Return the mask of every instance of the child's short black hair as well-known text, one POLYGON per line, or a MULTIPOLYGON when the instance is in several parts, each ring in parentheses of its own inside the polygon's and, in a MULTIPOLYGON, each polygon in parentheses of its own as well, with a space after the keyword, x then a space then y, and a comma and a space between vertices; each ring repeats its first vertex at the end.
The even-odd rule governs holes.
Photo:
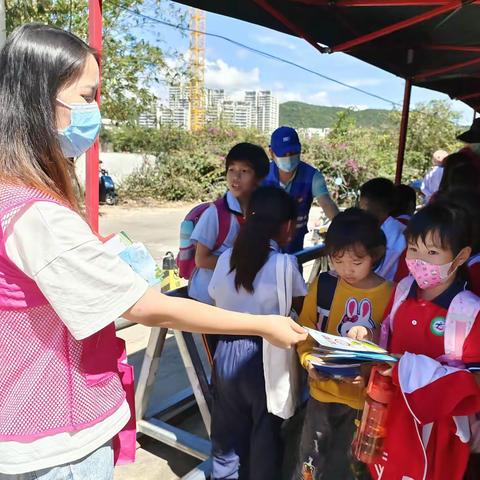
POLYGON ((415 211, 416 205, 416 194, 415 190, 411 187, 405 184, 401 184, 394 187, 394 208, 391 215, 397 217, 401 215, 413 215, 415 211))
POLYGON ((416 244, 420 241, 424 244, 429 233, 432 234, 439 243, 438 247, 451 250, 455 257, 464 247, 471 247, 472 243, 472 228, 470 219, 467 210, 456 204, 447 200, 439 200, 427 205, 414 215, 410 221, 405 231, 407 242, 416 244))
POLYGON ((394 207, 394 199, 395 187, 392 181, 386 178, 379 177, 368 181, 361 186, 360 191, 360 197, 367 200, 372 213, 377 214, 377 212, 382 214, 389 215, 394 207))
POLYGON ((433 202, 439 201, 440 202, 449 202, 462 208, 468 213, 471 224, 472 238, 472 250, 474 254, 480 252, 480 193, 473 190, 467 190, 456 188, 456 189, 445 191, 444 192, 440 191, 434 196, 433 202))
POLYGON ((444 168, 441 182, 439 187, 439 191, 446 191, 458 188, 480 190, 480 170, 477 164, 472 160, 470 156, 460 151, 447 156, 443 164, 444 168))
POLYGON ((257 178, 260 179, 266 177, 269 171, 269 158, 264 150, 261 146, 246 142, 235 144, 228 153, 225 159, 226 167, 227 171, 232 162, 237 161, 243 161, 249 164, 254 171, 257 178))
POLYGON ((377 260, 384 255, 386 246, 386 238, 380 227, 378 219, 372 214, 358 208, 349 208, 335 216, 326 234, 325 243, 327 254, 331 256, 341 256, 348 250, 352 250, 360 257, 365 255, 365 252, 374 259, 377 260))

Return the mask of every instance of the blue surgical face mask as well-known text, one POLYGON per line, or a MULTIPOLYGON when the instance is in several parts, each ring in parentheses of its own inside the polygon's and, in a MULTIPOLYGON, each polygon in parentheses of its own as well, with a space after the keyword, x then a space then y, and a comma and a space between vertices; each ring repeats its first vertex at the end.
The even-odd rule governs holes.
POLYGON ((291 156, 279 157, 278 158, 276 155, 274 159, 279 169, 286 172, 293 172, 298 166, 300 162, 300 154, 296 154, 291 156))
POLYGON ((58 99, 57 100, 60 104, 71 110, 71 121, 69 126, 62 130, 58 130, 58 138, 63 153, 67 158, 80 156, 88 150, 94 143, 99 133, 101 126, 101 115, 98 106, 96 102, 85 104, 67 104, 58 99))

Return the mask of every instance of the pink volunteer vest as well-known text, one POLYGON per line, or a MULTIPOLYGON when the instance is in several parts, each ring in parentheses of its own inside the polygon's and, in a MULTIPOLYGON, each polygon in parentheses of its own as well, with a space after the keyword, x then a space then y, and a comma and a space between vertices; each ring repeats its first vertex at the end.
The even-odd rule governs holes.
POLYGON ((30 441, 56 433, 80 431, 109 417, 122 405, 125 395, 118 372, 117 360, 122 352, 122 344, 116 341, 114 324, 110 325, 86 340, 76 341, 41 292, 34 281, 21 272, 7 257, 5 243, 18 215, 26 207, 36 201, 59 202, 38 191, 27 187, 0 184, 0 418, 0 441, 30 441))

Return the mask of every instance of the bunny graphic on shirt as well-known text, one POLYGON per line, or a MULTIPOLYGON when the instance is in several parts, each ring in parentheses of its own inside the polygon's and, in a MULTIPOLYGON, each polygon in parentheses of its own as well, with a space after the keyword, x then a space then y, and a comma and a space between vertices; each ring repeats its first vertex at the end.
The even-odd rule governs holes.
POLYGON ((345 305, 345 312, 340 322, 337 327, 338 333, 345 337, 350 329, 355 326, 363 326, 371 330, 375 329, 375 324, 371 317, 372 311, 372 307, 369 299, 365 298, 358 303, 357 299, 353 298, 349 298, 345 305))

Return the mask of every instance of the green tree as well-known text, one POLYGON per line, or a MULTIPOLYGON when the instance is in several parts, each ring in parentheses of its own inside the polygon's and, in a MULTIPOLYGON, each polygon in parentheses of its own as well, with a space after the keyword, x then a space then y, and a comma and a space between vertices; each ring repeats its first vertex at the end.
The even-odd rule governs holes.
MULTIPOLYGON (((181 26, 185 21, 185 11, 164 0, 104 0, 103 5, 103 24, 104 30, 102 68, 102 112, 104 117, 119 121, 136 120, 139 113, 147 109, 157 100, 154 93, 162 76, 172 77, 176 72, 170 71, 165 61, 166 55, 174 55, 174 51, 164 50, 160 47, 162 40, 159 35, 157 25, 147 17, 141 15, 140 11, 148 11, 149 17, 172 20, 181 26)), ((88 39, 88 0, 6 0, 7 33, 11 32, 15 27, 27 22, 38 22, 52 25, 71 31, 84 40, 88 39)))
MULTIPOLYGON (((409 179, 420 178, 431 166, 432 153, 440 148, 453 153, 460 145, 456 139, 459 129, 458 125, 461 115, 452 109, 451 105, 446 101, 434 100, 427 103, 419 103, 410 113, 404 167, 404 178, 409 179)), ((398 126, 392 133, 393 137, 391 143, 398 145, 398 126)), ((401 115, 398 111, 393 113, 395 125, 399 125, 401 115)))

